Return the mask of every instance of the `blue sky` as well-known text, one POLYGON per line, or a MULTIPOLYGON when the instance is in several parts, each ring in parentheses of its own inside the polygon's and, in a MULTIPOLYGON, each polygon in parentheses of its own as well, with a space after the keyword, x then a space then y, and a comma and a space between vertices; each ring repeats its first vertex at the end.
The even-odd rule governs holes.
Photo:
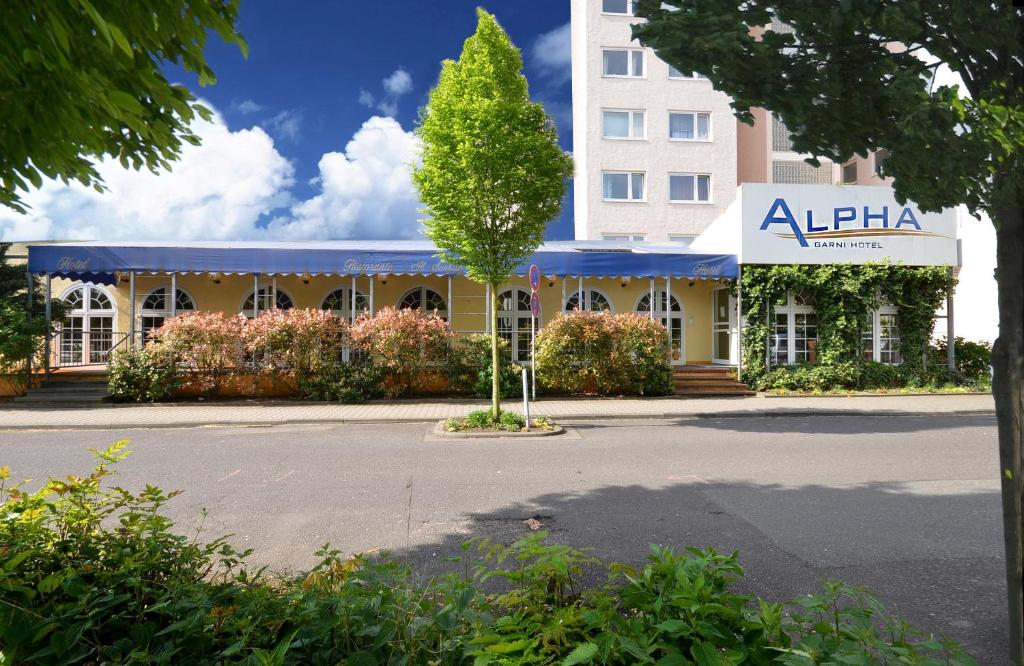
MULTIPOLYGON (((381 238, 408 237, 415 232, 416 206, 403 164, 416 152, 410 133, 444 58, 458 58, 463 42, 475 29, 477 4, 493 12, 522 52, 533 98, 543 103, 558 125, 562 146, 571 151, 571 106, 568 32, 569 0, 541 3, 518 0, 494 0, 490 2, 393 0, 366 3, 317 1, 285 3, 268 0, 243 0, 239 25, 251 48, 247 60, 234 48, 211 38, 206 54, 219 79, 215 85, 200 89, 194 77, 172 66, 168 78, 183 82, 219 113, 214 123, 198 128, 205 146, 188 154, 170 175, 125 174, 116 163, 100 168, 111 190, 102 196, 52 182, 26 199, 33 208, 27 217, 0 210, 0 237, 5 239, 50 238, 381 238)), ((548 238, 572 238, 570 201, 549 229, 548 238)))

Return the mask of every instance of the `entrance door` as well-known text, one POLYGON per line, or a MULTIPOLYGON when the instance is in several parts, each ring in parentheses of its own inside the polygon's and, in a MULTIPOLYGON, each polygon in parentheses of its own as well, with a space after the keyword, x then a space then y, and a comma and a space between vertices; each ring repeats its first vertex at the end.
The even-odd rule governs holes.
POLYGON ((61 327, 58 347, 58 365, 63 367, 107 363, 110 352, 114 345, 114 324, 115 314, 113 302, 104 291, 93 285, 78 285, 64 295, 63 300, 68 314, 61 327))
POLYGON ((736 330, 736 303, 727 286, 713 290, 712 337, 713 347, 712 362, 720 364, 735 364, 736 352, 734 345, 736 330))
MULTIPOLYGON (((670 362, 674 365, 684 365, 686 361, 683 320, 684 314, 681 304, 675 296, 671 296, 670 303, 666 303, 666 291, 655 291, 655 303, 654 318, 662 323, 668 330, 670 346, 670 362)), ((651 296, 649 292, 640 298, 637 304, 636 313, 651 316, 651 296)))

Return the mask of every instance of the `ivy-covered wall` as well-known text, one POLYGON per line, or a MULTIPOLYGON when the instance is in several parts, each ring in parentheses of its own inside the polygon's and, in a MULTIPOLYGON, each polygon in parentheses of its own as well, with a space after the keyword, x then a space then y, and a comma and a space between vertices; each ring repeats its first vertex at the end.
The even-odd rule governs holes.
POLYGON ((858 388, 877 383, 922 384, 930 381, 927 352, 935 321, 935 312, 952 292, 955 282, 947 266, 916 267, 878 263, 861 265, 842 264, 814 265, 747 265, 742 268, 742 307, 746 320, 743 337, 743 378, 750 386, 762 390, 774 388, 801 372, 817 389, 858 388), (766 367, 772 306, 791 292, 802 292, 814 300, 817 319, 817 356, 814 367, 766 367), (896 369, 865 361, 861 352, 861 332, 870 324, 872 312, 886 303, 897 308, 903 364, 896 369))

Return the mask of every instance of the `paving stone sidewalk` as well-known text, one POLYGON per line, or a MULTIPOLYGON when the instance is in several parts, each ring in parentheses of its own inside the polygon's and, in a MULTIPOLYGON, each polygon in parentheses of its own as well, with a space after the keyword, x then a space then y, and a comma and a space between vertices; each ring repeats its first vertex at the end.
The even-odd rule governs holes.
MULTIPOLYGON (((426 422, 464 414, 487 405, 487 401, 410 400, 349 405, 305 401, 190 403, 147 405, 109 405, 82 407, 59 405, 0 405, 0 429, 118 429, 159 427, 182 427, 208 425, 267 425, 297 423, 390 422, 426 422)), ((747 417, 756 416, 825 415, 885 415, 994 414, 994 402, 991 395, 901 395, 895 396, 684 398, 543 399, 532 404, 531 413, 557 419, 747 417)), ((521 410, 521 402, 510 400, 505 405, 510 409, 521 410)))

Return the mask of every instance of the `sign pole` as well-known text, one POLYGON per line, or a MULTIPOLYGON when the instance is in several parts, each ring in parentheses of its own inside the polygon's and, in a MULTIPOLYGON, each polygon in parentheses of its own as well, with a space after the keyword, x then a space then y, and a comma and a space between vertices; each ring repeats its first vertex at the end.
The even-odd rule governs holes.
POLYGON ((535 401, 536 399, 536 371, 535 348, 536 320, 531 311, 531 399, 535 401))
MULTIPOLYGON (((536 400, 536 370, 535 349, 536 323, 541 314, 540 301, 538 291, 540 280, 540 273, 539 268, 536 264, 532 264, 529 268, 528 276, 531 289, 531 297, 530 301, 531 315, 530 363, 531 367, 531 395, 533 400, 536 400)), ((524 398, 526 394, 526 386, 524 385, 524 398)), ((524 369, 524 381, 525 383, 525 367, 524 369)), ((564 277, 563 279, 563 292, 564 290, 564 277)))
POLYGON ((522 384, 523 406, 523 413, 527 432, 530 428, 529 396, 527 371, 525 367, 522 370, 522 384))

